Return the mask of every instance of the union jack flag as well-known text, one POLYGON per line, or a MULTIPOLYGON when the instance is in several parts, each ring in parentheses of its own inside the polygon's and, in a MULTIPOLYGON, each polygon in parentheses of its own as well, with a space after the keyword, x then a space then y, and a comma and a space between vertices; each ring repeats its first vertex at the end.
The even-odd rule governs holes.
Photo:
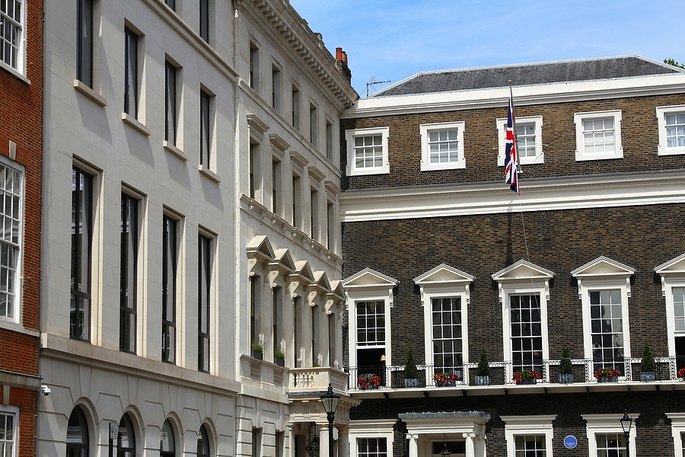
POLYGON ((514 123, 513 100, 510 95, 505 141, 506 145, 505 154, 505 159, 504 163, 505 167, 505 182, 510 185, 510 189, 520 195, 520 191, 518 177, 518 167, 517 154, 514 130, 514 123))

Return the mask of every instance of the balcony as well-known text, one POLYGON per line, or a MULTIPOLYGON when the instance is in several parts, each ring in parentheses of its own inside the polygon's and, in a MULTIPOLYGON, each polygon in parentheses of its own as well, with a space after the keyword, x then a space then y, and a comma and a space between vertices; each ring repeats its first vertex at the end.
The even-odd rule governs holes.
MULTIPOLYGON (((454 388, 464 390, 476 389, 530 388, 532 384, 547 388, 559 386, 561 388, 572 386, 590 386, 604 384, 594 377, 595 366, 591 359, 572 359, 572 370, 575 381, 571 384, 560 383, 559 360, 548 360, 541 363, 538 372, 541 378, 528 383, 516 383, 513 378, 512 363, 507 361, 489 362, 490 385, 480 385, 476 383, 477 363, 468 363, 453 370, 444 370, 449 373, 454 373, 453 379, 436 379, 435 374, 444 371, 431 365, 417 365, 418 377, 417 381, 406 380, 403 366, 371 367, 350 367, 346 370, 348 374, 348 387, 350 392, 360 393, 366 391, 370 393, 376 390, 392 390, 419 389, 423 391, 430 389, 436 390, 454 388)), ((624 358, 616 363, 620 375, 606 383, 614 386, 618 383, 622 384, 655 385, 667 383, 680 383, 685 390, 685 382, 677 377, 678 367, 685 366, 685 357, 661 357, 656 359, 656 378, 653 382, 645 383, 640 381, 640 372, 641 358, 624 358)))
POLYGON ((335 368, 329 367, 313 367, 309 368, 292 368, 288 369, 288 385, 287 389, 289 394, 301 392, 321 391, 325 391, 330 383, 334 390, 338 392, 342 392, 346 391, 348 383, 348 374, 335 368))

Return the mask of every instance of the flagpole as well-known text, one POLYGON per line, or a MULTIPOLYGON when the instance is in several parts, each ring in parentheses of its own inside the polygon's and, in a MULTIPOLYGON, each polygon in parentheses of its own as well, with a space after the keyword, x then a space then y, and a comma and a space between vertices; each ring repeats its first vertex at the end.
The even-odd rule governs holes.
POLYGON ((516 171, 517 175, 522 173, 522 169, 520 163, 520 157, 517 139, 516 130, 516 124, 514 112, 513 107, 514 107, 513 103, 513 99, 512 80, 508 80, 509 87, 510 91, 510 101, 512 108, 512 119, 513 139, 516 150, 516 171))

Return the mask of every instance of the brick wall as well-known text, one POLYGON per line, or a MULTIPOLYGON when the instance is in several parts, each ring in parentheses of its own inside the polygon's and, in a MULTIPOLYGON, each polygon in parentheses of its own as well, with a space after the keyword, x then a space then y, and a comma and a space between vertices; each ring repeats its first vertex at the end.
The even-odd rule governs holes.
POLYGON ((603 254, 638 270, 631 280, 632 297, 628 300, 633 355, 640 357, 642 344, 648 342, 656 356, 667 356, 666 321, 659 277, 654 274, 654 267, 685 252, 682 236, 685 231, 685 205, 658 205, 649 206, 511 214, 507 214, 351 223, 343 224, 344 278, 369 267, 399 280, 392 310, 393 360, 403 364, 408 348, 412 348, 418 365, 424 363, 423 337, 424 333, 423 315, 418 288, 412 279, 443 262, 477 277, 471 287, 471 303, 469 307, 469 352, 471 361, 476 361, 481 347, 487 347, 490 360, 502 360, 502 315, 496 283, 490 278, 492 274, 525 257, 524 224, 530 261, 555 273, 551 282, 548 310, 550 358, 558 358, 564 346, 569 346, 574 357, 583 357, 582 314, 576 282, 569 272, 603 254))
MULTIPOLYGON (((556 415, 553 425, 553 454, 558 457, 587 456, 589 452, 585 420, 581 416, 587 414, 616 414, 616 426, 620 427, 619 420, 626 408, 631 413, 640 413, 634 424, 637 450, 631 450, 631 454, 674 457, 671 423, 663 412, 685 412, 685 397, 681 391, 644 391, 639 393, 629 392, 579 392, 564 394, 535 394, 498 396, 464 396, 457 394, 451 397, 402 399, 365 399, 361 406, 351 409, 350 420, 368 420, 395 417, 404 412, 486 411, 492 416, 486 427, 488 456, 506 456, 505 424, 499 416, 518 415, 556 415), (563 438, 571 433, 579 440, 576 449, 566 449, 563 444, 563 438)), ((394 457, 406 457, 408 452, 405 446, 402 423, 395 426, 394 457)))
MULTIPOLYGON (((685 95, 666 96, 643 97, 516 107, 516 117, 541 115, 543 119, 542 136, 544 156, 544 165, 525 165, 525 179, 543 177, 637 171, 656 169, 676 169, 685 167, 685 156, 657 157, 658 134, 655 107, 685 104, 685 95), (575 162, 576 141, 576 128, 574 122, 574 113, 610 110, 622 109, 622 128, 623 159, 575 162)), ((352 177, 345 177, 341 185, 344 190, 351 189, 499 180, 503 179, 503 168, 497 166, 497 151, 498 143, 496 119, 507 117, 506 106, 495 109, 480 109, 435 113, 350 119, 341 122, 341 169, 345 172, 347 164, 344 130, 349 129, 388 126, 389 130, 389 150, 390 174, 352 177), (421 153, 419 125, 423 123, 449 122, 465 121, 464 146, 466 169, 420 172, 421 153)))

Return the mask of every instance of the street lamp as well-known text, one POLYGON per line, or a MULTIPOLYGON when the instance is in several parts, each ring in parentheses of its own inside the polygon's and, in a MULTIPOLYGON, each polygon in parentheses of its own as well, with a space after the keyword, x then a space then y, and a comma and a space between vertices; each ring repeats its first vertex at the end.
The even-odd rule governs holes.
POLYGON ((329 434, 329 457, 334 457, 333 446, 333 424, 338 403, 340 399, 340 395, 334 394, 330 382, 328 388, 325 393, 320 395, 321 400, 323 404, 324 409, 327 415, 327 419, 329 424, 328 430, 329 434))
POLYGON ((625 443, 626 449, 626 453, 627 457, 630 457, 629 444, 630 431, 632 426, 633 420, 631 417, 629 417, 626 409, 623 416, 620 420, 621 426, 625 437, 626 445, 625 443))

